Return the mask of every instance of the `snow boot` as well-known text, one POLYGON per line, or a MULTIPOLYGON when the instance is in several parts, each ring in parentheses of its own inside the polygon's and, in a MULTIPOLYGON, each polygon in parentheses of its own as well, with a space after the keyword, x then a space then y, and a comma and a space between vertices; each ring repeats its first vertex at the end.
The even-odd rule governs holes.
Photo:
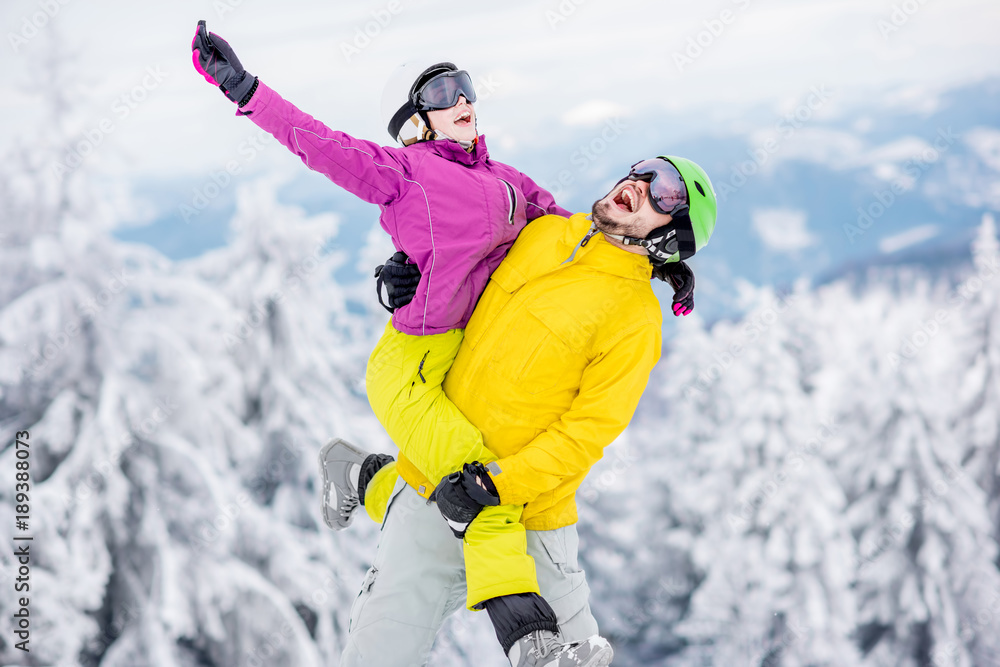
POLYGON ((595 635, 581 642, 572 644, 563 644, 559 642, 559 635, 547 630, 537 630, 517 640, 507 654, 512 667, 606 667, 611 664, 614 655, 612 647, 604 638, 595 635))
POLYGON ((332 530, 342 530, 351 524, 355 511, 360 505, 357 484, 357 475, 351 475, 355 465, 359 471, 369 453, 337 437, 328 443, 320 451, 319 462, 323 484, 321 501, 324 520, 332 530))

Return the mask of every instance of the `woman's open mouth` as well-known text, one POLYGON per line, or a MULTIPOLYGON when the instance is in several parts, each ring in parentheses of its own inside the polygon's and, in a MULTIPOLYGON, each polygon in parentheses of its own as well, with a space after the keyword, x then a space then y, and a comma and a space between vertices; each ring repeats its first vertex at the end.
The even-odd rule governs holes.
POLYGON ((457 117, 454 121, 455 126, 464 127, 470 125, 472 121, 471 112, 465 111, 457 117))

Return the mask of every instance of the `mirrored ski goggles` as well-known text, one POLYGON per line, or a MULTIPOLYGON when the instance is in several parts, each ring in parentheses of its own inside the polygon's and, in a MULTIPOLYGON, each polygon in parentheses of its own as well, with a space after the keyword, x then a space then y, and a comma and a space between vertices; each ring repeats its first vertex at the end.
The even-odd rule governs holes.
POLYGON ((686 186, 680 173, 672 163, 662 158, 654 158, 641 161, 632 166, 628 178, 632 180, 641 180, 649 182, 648 195, 652 207, 659 213, 676 217, 688 209, 688 195, 686 186))
POLYGON ((433 77, 414 93, 413 104, 421 111, 444 109, 450 108, 456 105, 460 96, 464 96, 469 103, 476 103, 476 94, 471 78, 465 70, 444 72, 433 77))

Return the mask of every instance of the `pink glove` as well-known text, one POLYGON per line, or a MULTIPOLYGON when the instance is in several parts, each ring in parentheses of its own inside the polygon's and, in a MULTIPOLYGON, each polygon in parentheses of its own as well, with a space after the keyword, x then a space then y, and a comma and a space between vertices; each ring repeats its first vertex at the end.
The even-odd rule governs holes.
POLYGON ((200 20, 197 26, 195 35, 192 41, 192 58, 195 69, 210 83, 220 88, 228 98, 242 107, 248 102, 256 88, 257 78, 246 72, 230 45, 221 37, 207 31, 206 21, 200 20))

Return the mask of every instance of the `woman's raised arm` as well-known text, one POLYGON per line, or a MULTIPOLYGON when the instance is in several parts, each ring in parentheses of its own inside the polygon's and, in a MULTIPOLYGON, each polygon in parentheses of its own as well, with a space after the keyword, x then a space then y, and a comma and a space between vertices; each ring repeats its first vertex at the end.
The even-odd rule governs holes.
POLYGON ((199 21, 192 44, 194 68, 210 83, 219 87, 229 99, 238 104, 237 115, 245 115, 302 159, 306 166, 326 176, 336 184, 368 202, 383 205, 391 203, 413 182, 408 176, 408 166, 399 149, 387 149, 373 142, 357 139, 341 131, 333 130, 296 107, 245 70, 229 44, 219 36, 208 32, 204 21, 199 21))

